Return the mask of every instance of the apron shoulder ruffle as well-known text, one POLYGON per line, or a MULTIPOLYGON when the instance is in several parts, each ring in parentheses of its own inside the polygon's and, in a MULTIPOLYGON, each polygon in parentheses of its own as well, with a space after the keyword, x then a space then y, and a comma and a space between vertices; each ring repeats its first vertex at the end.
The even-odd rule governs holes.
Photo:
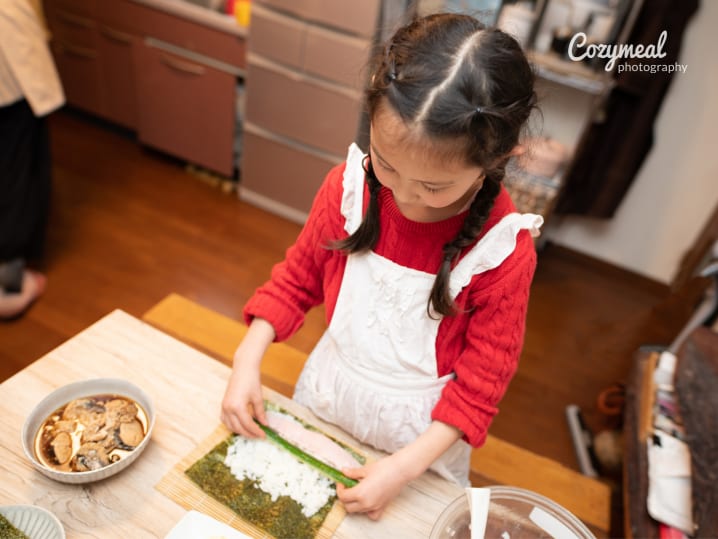
POLYGON ((344 228, 348 234, 352 234, 359 226, 362 220, 363 200, 365 177, 365 173, 362 166, 362 162, 365 157, 365 155, 355 142, 349 146, 343 178, 343 191, 341 203, 341 213, 345 220, 344 228))
POLYGON ((518 233, 522 230, 528 230, 532 237, 538 237, 544 220, 542 216, 530 213, 522 214, 514 212, 506 215, 495 225, 485 235, 460 261, 452 271, 450 282, 450 292, 454 300, 464 287, 468 285, 473 276, 496 268, 513 253, 516 247, 518 233))

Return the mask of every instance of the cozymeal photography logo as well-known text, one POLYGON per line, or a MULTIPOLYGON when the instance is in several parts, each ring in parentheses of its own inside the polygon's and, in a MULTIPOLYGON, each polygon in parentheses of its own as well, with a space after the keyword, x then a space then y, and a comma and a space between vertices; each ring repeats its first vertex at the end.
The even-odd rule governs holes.
MULTIPOLYGON (((665 58, 667 54, 664 49, 669 34, 664 30, 660 35, 656 43, 648 44, 619 44, 589 43, 586 33, 582 32, 576 33, 572 38, 569 44, 568 51, 569 58, 574 61, 582 61, 595 58, 607 60, 604 68, 607 72, 613 70, 619 59, 638 59, 653 60, 665 58)), ((617 65, 617 73, 639 71, 652 73, 663 72, 671 73, 676 72, 686 73, 687 65, 676 62, 671 64, 666 64, 651 62, 642 63, 638 62, 632 63, 624 62, 617 65)))

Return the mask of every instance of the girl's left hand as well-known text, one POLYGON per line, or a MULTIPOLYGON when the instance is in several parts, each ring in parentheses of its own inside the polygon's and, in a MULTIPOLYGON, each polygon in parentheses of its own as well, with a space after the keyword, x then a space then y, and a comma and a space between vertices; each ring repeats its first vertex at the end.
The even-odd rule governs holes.
POLYGON ((364 512, 373 520, 378 520, 386 507, 399 493, 405 484, 411 480, 410 475, 405 472, 395 456, 391 455, 359 468, 345 469, 341 470, 346 476, 361 481, 358 485, 350 488, 338 483, 336 487, 338 497, 349 513, 364 512))

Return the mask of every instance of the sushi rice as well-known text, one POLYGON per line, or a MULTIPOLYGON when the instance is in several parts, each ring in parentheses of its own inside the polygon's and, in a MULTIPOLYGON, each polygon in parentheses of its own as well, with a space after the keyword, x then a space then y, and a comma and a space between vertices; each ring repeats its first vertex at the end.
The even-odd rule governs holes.
POLYGON ((304 515, 309 518, 322 508, 336 493, 334 483, 327 477, 308 465, 298 460, 286 451, 266 440, 245 438, 241 436, 236 436, 228 448, 224 463, 238 480, 250 479, 255 481, 259 488, 271 496, 272 501, 276 501, 279 496, 288 496, 300 505, 304 515))

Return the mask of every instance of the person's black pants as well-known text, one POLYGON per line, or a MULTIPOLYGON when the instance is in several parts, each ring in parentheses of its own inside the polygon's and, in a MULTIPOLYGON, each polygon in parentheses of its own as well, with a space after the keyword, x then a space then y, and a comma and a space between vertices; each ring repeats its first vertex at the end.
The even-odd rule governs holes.
POLYGON ((8 106, 0 107, 0 264, 18 260, 29 260, 38 259, 43 255, 51 192, 51 177, 49 131, 46 118, 36 118, 27 102, 23 100, 8 106))

